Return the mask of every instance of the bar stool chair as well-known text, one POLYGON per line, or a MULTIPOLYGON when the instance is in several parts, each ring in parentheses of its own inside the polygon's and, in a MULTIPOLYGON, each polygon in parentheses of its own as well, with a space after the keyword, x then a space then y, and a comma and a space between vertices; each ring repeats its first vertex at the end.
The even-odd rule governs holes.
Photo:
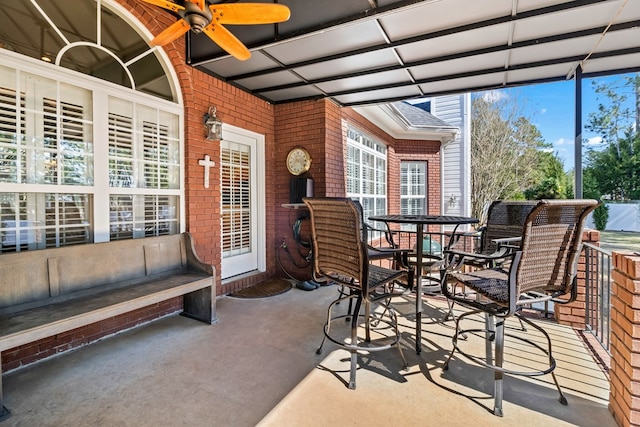
POLYGON ((355 389, 358 351, 377 352, 395 347, 399 350, 403 363, 403 369, 408 367, 399 343, 400 337, 396 313, 390 305, 391 298, 395 295, 390 286, 394 281, 406 279, 407 270, 396 270, 370 264, 368 254, 366 234, 362 227, 360 213, 353 200, 346 198, 302 198, 310 211, 314 274, 342 285, 350 290, 330 304, 327 313, 327 319, 324 325, 324 337, 316 353, 321 354, 326 339, 351 353, 349 389, 355 389), (350 316, 351 321, 350 336, 346 337, 340 335, 331 325, 336 321, 350 316), (333 315, 334 306, 346 300, 355 301, 354 308, 341 315, 333 315), (383 307, 382 312, 374 313, 372 309, 377 303, 383 307), (380 339, 372 341, 371 336, 372 331, 379 333, 380 339), (364 328, 364 338, 358 334, 364 328))
POLYGON ((442 291, 448 299, 472 310, 457 317, 455 332, 452 339, 453 347, 443 366, 446 371, 455 352, 469 360, 494 371, 494 415, 503 416, 502 402, 503 398, 503 375, 539 376, 551 373, 562 404, 568 404, 554 373, 555 365, 550 337, 542 327, 523 316, 521 306, 537 302, 552 301, 556 303, 566 303, 574 301, 577 295, 576 284, 578 259, 582 249, 582 232, 586 217, 599 203, 594 200, 542 200, 535 205, 524 222, 520 248, 510 255, 511 261, 508 268, 504 265, 467 272, 447 271, 442 283, 442 291), (505 336, 522 342, 533 350, 541 350, 548 358, 548 365, 539 370, 517 371, 503 367, 504 359, 505 336), (505 332, 505 321, 513 315, 544 336, 546 345, 535 342, 525 336, 505 332), (459 344, 458 339, 479 332, 485 332, 486 352, 484 357, 464 351, 459 344), (463 329, 461 325, 463 320, 476 313, 485 313, 485 329, 463 329), (467 292, 455 292, 459 285, 466 287, 467 292))

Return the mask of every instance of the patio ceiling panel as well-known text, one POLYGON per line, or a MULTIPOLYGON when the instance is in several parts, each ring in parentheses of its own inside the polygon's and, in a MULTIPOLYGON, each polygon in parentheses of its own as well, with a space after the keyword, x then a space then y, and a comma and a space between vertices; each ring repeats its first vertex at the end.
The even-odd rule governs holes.
POLYGON ((507 59, 507 52, 495 52, 468 58, 460 58, 436 62, 410 68, 410 71, 418 82, 428 79, 451 76, 455 74, 460 75, 466 75, 480 73, 485 70, 495 70, 503 68, 507 59))
POLYGON ((391 40, 396 41, 401 40, 425 33, 432 33, 440 31, 445 32, 454 28, 497 18, 511 14, 513 0, 487 0, 479 1, 457 0, 425 1, 379 18, 381 24, 391 40), (473 20, 468 20, 471 15, 473 20))
POLYGON ((508 64, 510 69, 516 69, 529 68, 538 69, 541 78, 556 76, 558 74, 549 74, 550 68, 544 69, 540 67, 554 63, 565 65, 564 71, 559 74, 572 78, 572 73, 576 67, 585 57, 583 52, 588 52, 597 40, 598 36, 590 36, 581 38, 563 40, 555 42, 546 43, 538 45, 533 45, 511 50, 508 64))
POLYGON ((427 83, 421 83, 419 86, 423 93, 441 93, 445 94, 450 93, 462 93, 466 91, 471 87, 475 88, 488 89, 503 87, 505 79, 505 71, 497 72, 480 75, 476 74, 457 78, 452 78, 448 76, 433 80, 427 83))
POLYGON ((227 78, 222 76, 229 76, 238 74, 243 75, 260 72, 263 70, 273 69, 275 67, 279 67, 279 64, 271 58, 260 51, 254 51, 249 61, 240 61, 230 56, 224 56, 214 62, 209 62, 198 65, 198 68, 208 73, 221 76, 225 80, 227 78))
POLYGON ((406 86, 362 92, 358 92, 343 94, 335 94, 331 97, 339 103, 346 105, 352 104, 363 105, 369 103, 371 98, 377 98, 395 100, 405 100, 420 97, 421 94, 416 86, 406 86))
POLYGON ((634 54, 618 56, 614 58, 605 58, 603 59, 593 58, 586 62, 584 66, 584 72, 590 74, 592 73, 597 75, 605 73, 613 66, 617 69, 629 69, 629 71, 633 70, 637 71, 640 66, 640 53, 636 53, 634 54))
POLYGON ((316 99, 327 96, 324 93, 314 86, 307 85, 269 92, 264 92, 262 95, 275 102, 282 101, 286 101, 292 99, 316 99))
POLYGON ((625 7, 623 12, 625 17, 625 19, 636 19, 640 18, 640 2, 634 1, 630 1, 625 7))
MULTIPOLYGON (((274 39, 277 35, 277 31, 275 26, 265 25, 227 25, 228 29, 238 38, 248 45, 259 43, 265 40, 274 39)), ((199 57, 203 55, 209 55, 215 52, 218 55, 226 55, 226 52, 221 49, 218 45, 212 42, 205 34, 201 33, 196 35, 192 33, 197 42, 193 43, 191 47, 191 55, 194 57, 199 57)))
MULTIPOLYGON (((550 65, 533 68, 511 69, 506 74, 506 82, 511 86, 516 86, 525 84, 529 84, 529 82, 544 82, 548 79, 543 76, 553 76, 566 75, 569 69, 569 65, 565 63, 560 64, 550 65)), ((559 81, 554 76, 553 81, 559 81)))
POLYGON ((439 60, 438 58, 449 56, 458 56, 470 52, 474 52, 486 48, 501 46, 506 50, 508 46, 505 41, 510 29, 510 25, 506 23, 474 30, 458 32, 428 39, 400 46, 396 48, 400 56, 407 64, 427 60, 439 60))
POLYGON ((311 37, 302 37, 263 49, 269 55, 281 62, 288 64, 350 51, 377 45, 385 42, 383 35, 375 21, 366 21, 364 22, 341 26, 323 32, 311 37))
MULTIPOLYGON (((310 1, 306 0, 282 0, 277 2, 288 6, 291 12, 292 19, 278 25, 281 34, 293 32, 299 32, 323 22, 338 22, 344 18, 361 12, 371 8, 373 4, 368 0, 324 0, 320 1, 314 0, 310 1)), ((397 1, 395 0, 376 1, 381 7, 397 1)))
POLYGON ((531 18, 519 20, 514 23, 513 41, 517 42, 539 38, 547 37, 551 35, 559 36, 577 31, 584 30, 591 28, 603 28, 610 23, 613 18, 612 13, 615 13, 610 4, 594 4, 578 9, 574 9, 560 10, 552 14, 533 16, 531 18))
POLYGON ((334 93, 349 90, 354 90, 393 86, 395 87, 414 84, 406 70, 395 70, 386 72, 378 73, 332 81, 324 83, 316 84, 320 89, 328 93, 334 93))
POLYGON ((271 73, 267 75, 260 75, 236 81, 243 86, 251 90, 257 90, 261 88, 273 85, 278 86, 298 83, 303 82, 303 80, 290 71, 278 71, 280 72, 271 73))
POLYGON ((375 67, 385 67, 397 66, 399 63, 398 58, 391 49, 384 49, 355 55, 301 67, 293 69, 296 73, 308 80, 318 80, 332 78, 332 76, 343 76, 364 71, 367 72, 375 67), (328 76, 327 68, 331 70, 331 74, 328 76))
POLYGON ((193 53, 189 59, 192 65, 273 103, 328 97, 343 106, 369 105, 394 101, 406 96, 413 97, 430 96, 572 78, 577 66, 582 62, 583 74, 640 70, 637 55, 640 51, 640 0, 386 0, 382 1, 368 0, 279 0, 291 8, 291 20, 274 26, 276 36, 257 41, 255 37, 246 41, 252 53, 250 60, 239 62, 203 45, 215 45, 209 40, 188 34, 187 39, 193 53))
POLYGON ((527 44, 510 49, 511 55, 521 58, 520 63, 535 62, 549 60, 555 60, 561 58, 569 58, 578 57, 583 59, 587 56, 584 52, 589 52, 597 43, 601 35, 595 34, 589 36, 547 41, 538 43, 527 44))
POLYGON ((583 63, 584 73, 597 73, 606 71, 612 67, 616 69, 620 69, 629 68, 637 70, 640 66, 640 62, 638 58, 640 51, 640 26, 628 29, 609 34, 598 43, 589 59, 583 63), (615 57, 603 56, 613 51, 620 52, 615 57))
POLYGON ((598 43, 593 50, 595 54, 600 54, 598 53, 613 51, 617 49, 636 49, 640 47, 640 25, 633 28, 623 30, 610 33, 598 43))

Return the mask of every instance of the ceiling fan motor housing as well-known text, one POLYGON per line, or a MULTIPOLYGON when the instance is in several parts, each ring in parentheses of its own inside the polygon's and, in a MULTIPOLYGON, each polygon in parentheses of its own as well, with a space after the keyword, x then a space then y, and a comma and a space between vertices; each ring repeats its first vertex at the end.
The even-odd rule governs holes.
POLYGON ((189 2, 184 2, 184 10, 179 12, 183 19, 189 23, 191 30, 195 33, 201 33, 204 27, 208 25, 212 21, 212 16, 211 12, 207 6, 202 11, 197 4, 189 2))

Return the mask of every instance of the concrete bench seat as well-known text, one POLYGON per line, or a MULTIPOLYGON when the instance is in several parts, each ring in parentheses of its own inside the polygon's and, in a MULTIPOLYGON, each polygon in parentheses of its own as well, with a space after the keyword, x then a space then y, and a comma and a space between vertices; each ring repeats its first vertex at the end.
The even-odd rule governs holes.
MULTIPOLYGON (((215 271, 213 266, 201 262, 194 252, 190 234, 183 234, 157 237, 6 254, 0 255, 0 352, 107 319, 183 295, 183 315, 211 324, 216 322, 215 309, 215 271)), ((3 405, 2 384, 0 379, 0 421, 11 414, 3 405)))

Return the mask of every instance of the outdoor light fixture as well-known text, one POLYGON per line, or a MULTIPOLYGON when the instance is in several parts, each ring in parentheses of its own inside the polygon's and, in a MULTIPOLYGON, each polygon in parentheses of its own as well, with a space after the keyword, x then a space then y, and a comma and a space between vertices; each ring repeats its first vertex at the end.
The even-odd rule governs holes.
POLYGON ((204 114, 203 118, 205 126, 207 133, 206 138, 207 140, 218 141, 222 140, 222 127, 223 123, 216 115, 216 106, 210 106, 208 112, 204 114))
POLYGON ((453 193, 448 200, 449 208, 454 208, 457 201, 457 199, 455 195, 453 193))

